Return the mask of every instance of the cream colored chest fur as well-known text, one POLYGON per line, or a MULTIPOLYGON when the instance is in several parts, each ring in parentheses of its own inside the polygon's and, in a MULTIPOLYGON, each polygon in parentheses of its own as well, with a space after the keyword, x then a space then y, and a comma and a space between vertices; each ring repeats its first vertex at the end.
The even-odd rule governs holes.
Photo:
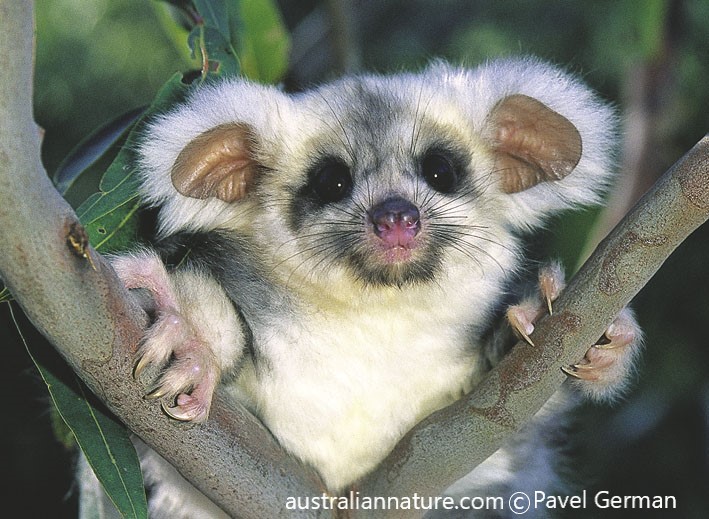
MULTIPOLYGON (((270 357, 244 370, 238 382, 254 410, 284 446, 301 459, 316 466, 329 488, 338 488, 372 470, 410 428, 425 416, 459 398, 481 376, 480 345, 474 344, 472 328, 483 321, 487 310, 476 301, 476 296, 495 289, 496 280, 490 279, 474 283, 455 284, 452 279, 443 283, 457 285, 455 292, 444 286, 419 292, 416 288, 379 290, 350 301, 336 301, 324 296, 319 305, 328 304, 326 312, 315 303, 294 322, 275 324, 270 331, 254 340, 260 341, 270 357)), ((480 300, 487 301, 493 299, 487 295, 480 300)))

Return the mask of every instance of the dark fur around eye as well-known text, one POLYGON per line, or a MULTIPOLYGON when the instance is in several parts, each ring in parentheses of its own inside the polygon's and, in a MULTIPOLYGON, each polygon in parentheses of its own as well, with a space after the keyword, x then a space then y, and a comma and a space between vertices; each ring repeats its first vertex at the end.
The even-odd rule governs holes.
POLYGON ((340 201, 349 195, 352 189, 353 183, 352 177, 350 169, 344 162, 337 158, 332 157, 328 157, 314 166, 310 173, 308 187, 312 195, 317 202, 323 205, 340 201))
POLYGON ((420 160, 420 169, 421 175, 428 184, 435 190, 441 193, 447 194, 455 192, 460 185, 463 176, 464 168, 461 167, 461 161, 457 154, 434 148, 425 153, 420 160))

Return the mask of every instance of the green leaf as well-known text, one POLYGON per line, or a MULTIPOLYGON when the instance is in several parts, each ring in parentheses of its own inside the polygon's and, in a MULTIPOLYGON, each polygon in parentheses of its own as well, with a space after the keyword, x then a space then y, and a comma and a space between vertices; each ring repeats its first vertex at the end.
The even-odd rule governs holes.
POLYGON ((210 74, 221 76, 232 76, 243 74, 253 80, 275 84, 287 70, 290 47, 290 39, 275 1, 271 0, 194 0, 194 6, 199 16, 188 37, 188 43, 194 57, 199 54, 203 62, 203 80, 210 74))
POLYGON ((206 27, 210 27, 217 30, 221 34, 225 40, 230 41, 230 36, 227 0, 194 0, 194 5, 203 20, 206 27))
POLYGON ((189 34, 188 43, 193 53, 200 52, 203 62, 208 63, 207 71, 221 75, 229 75, 233 76, 239 74, 241 69, 236 46, 230 28, 236 22, 229 17, 233 13, 226 0, 195 0, 194 4, 197 11, 202 19, 202 23, 195 26, 189 34))
POLYGON ((276 4, 273 0, 240 0, 237 8, 240 12, 237 36, 240 43, 240 57, 242 72, 252 80, 268 83, 275 83, 282 78, 286 71, 288 66, 291 44, 289 35, 276 4))
MULTIPOLYGON (((147 519, 147 508, 143 482, 138 459, 127 430, 111 415, 64 363, 50 347, 33 351, 25 344, 47 385, 58 412, 73 434, 110 499, 124 517, 147 519)), ((77 210, 77 214, 88 232, 91 242, 96 249, 113 250, 126 248, 134 242, 137 234, 138 186, 135 163, 135 145, 147 118, 183 99, 189 88, 182 81, 182 75, 176 74, 165 84, 149 108, 131 130, 124 145, 100 181, 100 191, 89 197, 77 210)))
POLYGON ((146 108, 139 108, 130 111, 103 125, 82 140, 60 164, 54 174, 53 179, 55 186, 61 194, 66 196, 67 192, 77 181, 80 177, 92 168, 120 139, 146 108))
POLYGON ((189 7, 191 4, 191 0, 160 0, 166 3, 172 4, 174 6, 181 9, 185 9, 189 7))
POLYGON ((137 187, 134 177, 130 177, 117 189, 94 194, 76 211, 88 232, 90 242, 96 250, 107 252, 125 250, 136 242, 138 229, 137 212, 140 207, 140 201, 136 193, 137 187))
POLYGON ((86 388, 56 352, 46 343, 30 346, 26 341, 15 319, 10 306, 11 315, 23 342, 47 387, 59 414, 71 431, 109 497, 124 518, 147 519, 147 503, 139 460, 126 428, 109 413, 86 388))
POLYGON ((100 183, 100 191, 95 193, 82 203, 77 210, 77 214, 88 233, 90 241, 95 249, 105 251, 124 250, 136 241, 138 225, 137 212, 140 206, 135 152, 138 137, 147 118, 155 113, 165 109, 184 97, 189 87, 182 82, 182 75, 176 74, 165 84, 152 104, 136 124, 128 136, 126 143, 104 175, 100 183))
POLYGON ((236 52, 231 41, 218 30, 213 27, 202 25, 197 25, 190 33, 188 37, 188 41, 190 48, 195 52, 197 48, 202 56, 203 61, 207 61, 208 65, 207 71, 219 75, 235 76, 239 74, 240 70, 240 64, 237 57, 236 52))

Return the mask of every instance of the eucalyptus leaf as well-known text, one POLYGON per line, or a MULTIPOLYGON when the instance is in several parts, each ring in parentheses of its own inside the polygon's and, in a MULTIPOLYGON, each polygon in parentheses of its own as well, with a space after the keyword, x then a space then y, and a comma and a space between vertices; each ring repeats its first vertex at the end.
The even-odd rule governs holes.
POLYGON ((195 55, 199 51, 205 64, 203 74, 212 73, 221 76, 231 76, 242 74, 256 81, 274 83, 280 79, 287 69, 290 46, 290 39, 276 4, 271 0, 243 0, 239 1, 213 0, 196 0, 194 4, 201 18, 201 23, 193 27, 188 38, 189 45, 195 55))
POLYGON ((226 0, 194 0, 194 6, 202 18, 205 26, 213 28, 219 32, 226 42, 231 40, 230 35, 228 5, 226 0))
POLYGON ((101 126, 81 141, 59 165, 53 176, 54 185, 62 195, 66 195, 67 192, 77 180, 82 175, 114 146, 146 108, 142 107, 130 111, 101 126))
POLYGON ((77 213, 89 236, 89 240, 94 249, 106 252, 125 250, 136 242, 138 225, 137 212, 140 207, 140 201, 137 194, 137 186, 133 170, 127 180, 121 184, 115 189, 94 194, 78 209, 77 213))
POLYGON ((234 76, 239 74, 240 70, 240 64, 234 47, 228 36, 225 36, 217 29, 211 26, 199 25, 193 28, 188 37, 189 46, 196 52, 197 48, 202 56, 202 60, 208 64, 208 72, 214 73, 218 75, 234 76))
POLYGON ((69 428, 108 496, 124 518, 147 519, 147 503, 139 460, 126 428, 105 409, 78 378, 55 350, 42 340, 31 345, 25 339, 15 319, 11 306, 10 311, 21 339, 47 387, 55 407, 65 424, 69 428))
POLYGON ((178 8, 183 9, 187 8, 192 4, 191 0, 160 0, 166 3, 170 4, 178 8))
POLYGON ((233 38, 240 42, 240 59, 243 74, 253 80, 268 83, 275 83, 282 78, 287 70, 291 45, 289 34, 285 26, 277 6, 273 0, 242 0, 233 4, 240 11, 237 33, 233 38))
POLYGON ((78 378, 74 375, 72 382, 65 385, 48 371, 37 364, 60 415, 71 430, 86 458, 110 499, 124 517, 147 518, 147 505, 140 463, 127 429, 103 408, 78 378))
POLYGON ((138 225, 137 214, 140 204, 138 189, 137 169, 135 163, 135 146, 146 119, 152 115, 165 109, 184 97, 189 87, 183 83, 181 74, 175 74, 161 89, 155 100, 135 125, 128 136, 125 144, 104 175, 100 183, 100 191, 89 197, 77 210, 77 214, 88 233, 91 244, 96 250, 109 251, 124 250, 136 241, 138 225))
MULTIPOLYGON (((35 363, 47 385, 56 408, 76 439, 90 465, 112 502, 124 517, 147 518, 147 508, 141 472, 137 456, 125 427, 114 419, 62 361, 44 355, 36 356, 35 363), (64 372, 61 377, 54 375, 58 370, 64 372)), ((161 89, 155 100, 129 133, 126 142, 101 180, 99 192, 89 197, 77 210, 77 214, 88 232, 93 248, 104 250, 118 250, 126 248, 135 242, 138 225, 137 212, 140 205, 135 163, 135 144, 147 117, 163 110, 185 97, 189 87, 182 82, 182 76, 176 73, 161 89)))

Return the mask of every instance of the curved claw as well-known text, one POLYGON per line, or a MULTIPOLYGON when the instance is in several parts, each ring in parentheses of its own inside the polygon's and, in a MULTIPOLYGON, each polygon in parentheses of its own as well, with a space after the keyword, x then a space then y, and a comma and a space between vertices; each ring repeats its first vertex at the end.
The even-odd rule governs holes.
POLYGON ((164 412, 169 416, 177 420, 186 422, 191 421, 198 423, 206 421, 209 413, 210 406, 208 402, 205 404, 203 400, 199 398, 188 394, 182 393, 176 398, 176 405, 170 406, 163 402, 161 406, 164 412))
POLYGON ((536 347, 529 335, 518 329, 518 331, 524 340, 530 345, 534 347, 536 347))
POLYGON ((161 405, 162 410, 170 417, 179 421, 185 421, 183 422, 193 421, 195 418, 194 412, 186 410, 179 406, 169 407, 164 401, 161 405))
POLYGON ((617 333, 618 334, 611 333, 609 329, 604 335, 609 342, 597 343, 592 347, 603 350, 611 350, 626 347, 635 341, 635 335, 633 332, 617 333))
POLYGON ((596 344, 591 347, 601 350, 612 350, 626 346, 623 344, 617 344, 613 342, 608 342, 610 343, 602 344, 596 344))
POLYGON ((599 369, 601 367, 591 364, 576 364, 569 367, 573 368, 573 370, 577 372, 586 371, 591 371, 599 369))
POLYGON ((529 335, 534 331, 534 326, 532 323, 536 309, 529 305, 521 304, 509 308, 507 312, 507 317, 508 321, 512 327, 526 342, 532 346, 536 346, 535 345, 529 335))
POLYGON ((156 400, 162 398, 166 396, 167 392, 164 387, 160 386, 158 386, 158 387, 154 389, 147 393, 144 397, 145 398, 149 400, 156 400))
POLYGON ((141 355, 138 359, 134 367, 133 371, 133 375, 134 379, 138 379, 141 375, 144 370, 150 363, 150 362, 145 355, 141 355))
POLYGON ((577 367, 574 365, 570 366, 563 366, 559 369, 563 372, 568 376, 574 378, 581 379, 581 378, 577 371, 577 367))
POLYGON ((560 263, 555 262, 543 267, 539 273, 539 289, 543 299, 546 303, 549 315, 553 315, 552 302, 556 300, 565 287, 564 274, 563 268, 560 263))
POLYGON ((591 381, 597 378, 596 370, 602 369, 602 367, 589 364, 575 364, 568 366, 562 366, 561 369, 567 376, 580 380, 591 381))

